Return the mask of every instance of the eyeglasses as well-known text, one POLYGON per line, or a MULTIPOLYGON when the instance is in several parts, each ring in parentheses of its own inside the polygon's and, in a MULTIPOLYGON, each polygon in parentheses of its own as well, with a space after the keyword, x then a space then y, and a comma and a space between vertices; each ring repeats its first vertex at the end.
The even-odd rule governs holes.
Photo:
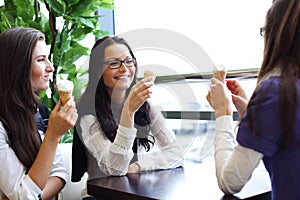
POLYGON ((134 58, 127 58, 123 60, 117 60, 119 59, 105 61, 104 64, 105 64, 109 67, 108 68, 112 69, 116 69, 121 67, 121 66, 123 62, 126 67, 131 67, 135 65, 136 61, 136 59, 134 58))
POLYGON ((263 36, 264 36, 265 32, 265 27, 261 27, 260 30, 260 35, 263 36))

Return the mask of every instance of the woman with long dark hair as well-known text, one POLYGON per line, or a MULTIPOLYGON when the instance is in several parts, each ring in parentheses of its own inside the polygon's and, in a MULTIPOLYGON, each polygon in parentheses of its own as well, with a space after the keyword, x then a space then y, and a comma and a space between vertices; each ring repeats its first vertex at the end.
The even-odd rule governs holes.
MULTIPOLYGON (((269 173, 272 187, 272 200, 285 199, 300 199, 300 192, 299 188, 300 180, 300 163, 299 159, 300 153, 300 62, 300 0, 274 0, 273 4, 267 13, 264 27, 260 30, 264 32, 264 55, 255 90, 248 104, 243 101, 236 102, 238 96, 244 94, 238 84, 234 83, 229 84, 229 91, 226 85, 215 78, 211 78, 211 86, 209 94, 210 103, 215 110, 216 118, 216 131, 215 152, 216 170, 218 182, 221 189, 227 194, 233 194, 239 192, 251 176, 252 172, 262 159, 266 168, 269 173), (244 113, 238 127, 237 138, 237 145, 235 142, 235 137, 232 119, 232 101, 237 106, 239 113, 244 113), (232 95, 230 91, 234 91, 232 95)), ((245 100, 245 96, 241 98, 245 100)))
POLYGON ((59 101, 51 113, 49 120, 41 117, 49 115, 48 110, 44 108, 39 100, 39 91, 48 89, 51 76, 54 69, 48 58, 48 49, 45 42, 45 35, 36 29, 30 28, 17 27, 6 30, 0 34, 0 94, 1 92, 0 104, 0 199, 22 200, 35 199, 50 199, 56 196, 66 183, 67 177, 67 172, 63 165, 61 154, 56 150, 61 136, 74 126, 77 118, 77 112, 74 101, 70 100, 60 109, 61 103, 59 101))
POLYGON ((84 171, 80 174, 77 163, 82 163, 82 160, 78 162, 78 148, 76 140, 80 139, 83 144, 86 153, 87 161, 86 169, 90 179, 113 175, 117 176, 149 170, 174 168, 182 165, 183 159, 182 152, 177 144, 174 132, 166 128, 164 118, 160 111, 148 101, 151 95, 151 87, 155 83, 152 77, 143 79, 138 82, 136 77, 138 68, 137 61, 130 47, 124 39, 115 36, 113 37, 105 37, 97 41, 94 46, 90 55, 89 82, 85 92, 79 100, 78 104, 79 120, 76 126, 77 133, 74 135, 73 152, 73 166, 72 181, 79 181, 84 171), (155 155, 150 152, 156 144, 159 148, 155 155))

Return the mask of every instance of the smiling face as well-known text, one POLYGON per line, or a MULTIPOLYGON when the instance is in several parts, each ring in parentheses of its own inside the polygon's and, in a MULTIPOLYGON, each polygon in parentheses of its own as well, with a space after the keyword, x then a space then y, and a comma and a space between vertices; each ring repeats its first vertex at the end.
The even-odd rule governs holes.
POLYGON ((48 49, 46 45, 45 41, 38 41, 35 48, 34 48, 32 56, 32 65, 31 78, 32 86, 35 90, 39 91, 48 89, 49 87, 49 80, 51 79, 54 69, 51 63, 48 59, 48 49))
MULTIPOLYGON (((126 91, 130 86, 134 78, 134 77, 136 70, 135 66, 127 67, 122 63, 120 68, 114 69, 108 68, 107 64, 104 64, 104 70, 103 75, 104 83, 110 94, 111 95, 114 90, 122 90, 126 91)), ((121 44, 114 43, 106 48, 104 54, 104 61, 117 60, 123 61, 124 59, 128 58, 132 58, 132 57, 128 49, 125 45, 121 44)))

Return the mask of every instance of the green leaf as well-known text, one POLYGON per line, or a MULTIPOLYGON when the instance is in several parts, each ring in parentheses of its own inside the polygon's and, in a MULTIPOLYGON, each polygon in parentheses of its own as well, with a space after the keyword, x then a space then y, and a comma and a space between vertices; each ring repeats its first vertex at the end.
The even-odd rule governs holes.
POLYGON ((103 30, 94 30, 93 33, 96 37, 101 38, 99 37, 109 36, 110 35, 109 31, 103 30))
POLYGON ((56 13, 56 17, 61 16, 63 16, 66 11, 66 3, 64 1, 60 0, 45 0, 49 5, 52 11, 56 13))
POLYGON ((77 4, 80 0, 68 0, 67 3, 68 6, 72 6, 77 4))
POLYGON ((78 41, 80 41, 84 39, 87 35, 88 34, 92 32, 94 30, 91 28, 76 28, 72 33, 73 40, 78 41))
POLYGON ((73 47, 67 51, 65 52, 64 57, 64 61, 65 59, 64 65, 70 65, 72 64, 81 57, 85 55, 88 55, 87 51, 88 53, 89 49, 88 48, 81 46, 76 46, 78 47, 73 47))
POLYGON ((29 27, 28 24, 29 23, 27 23, 22 19, 24 18, 18 17, 17 17, 15 21, 15 25, 18 26, 29 27))
POLYGON ((6 10, 16 10, 16 5, 15 7, 14 1, 6 0, 5 0, 4 4, 5 3, 6 10))
POLYGON ((84 17, 78 17, 78 20, 84 25, 90 28, 94 28, 94 25, 91 20, 83 18, 84 17))
POLYGON ((11 28, 11 25, 9 21, 5 15, 3 15, 5 14, 1 12, 0 19, 0 32, 1 32, 7 29, 11 28))
POLYGON ((72 143, 73 139, 73 128, 71 129, 61 137, 60 142, 61 143, 72 143))
POLYGON ((17 15, 18 17, 22 17, 24 21, 33 20, 34 18, 35 11, 34 10, 34 1, 24 0, 14 0, 15 5, 16 7, 17 15))
POLYGON ((100 6, 107 9, 115 9, 115 6, 113 4, 109 3, 102 3, 100 6))

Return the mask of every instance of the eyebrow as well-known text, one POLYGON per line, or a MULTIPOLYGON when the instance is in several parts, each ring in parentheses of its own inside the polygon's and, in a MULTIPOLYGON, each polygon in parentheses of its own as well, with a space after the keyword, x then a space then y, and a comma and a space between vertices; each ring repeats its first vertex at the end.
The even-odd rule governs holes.
POLYGON ((45 58, 48 56, 44 55, 38 55, 34 58, 42 58, 40 57, 45 58))
MULTIPOLYGON (((108 58, 107 61, 114 60, 121 60, 120 57, 116 57, 112 58, 108 58)), ((127 55, 125 58, 125 59, 131 57, 129 58, 133 57, 131 55, 127 55)))

